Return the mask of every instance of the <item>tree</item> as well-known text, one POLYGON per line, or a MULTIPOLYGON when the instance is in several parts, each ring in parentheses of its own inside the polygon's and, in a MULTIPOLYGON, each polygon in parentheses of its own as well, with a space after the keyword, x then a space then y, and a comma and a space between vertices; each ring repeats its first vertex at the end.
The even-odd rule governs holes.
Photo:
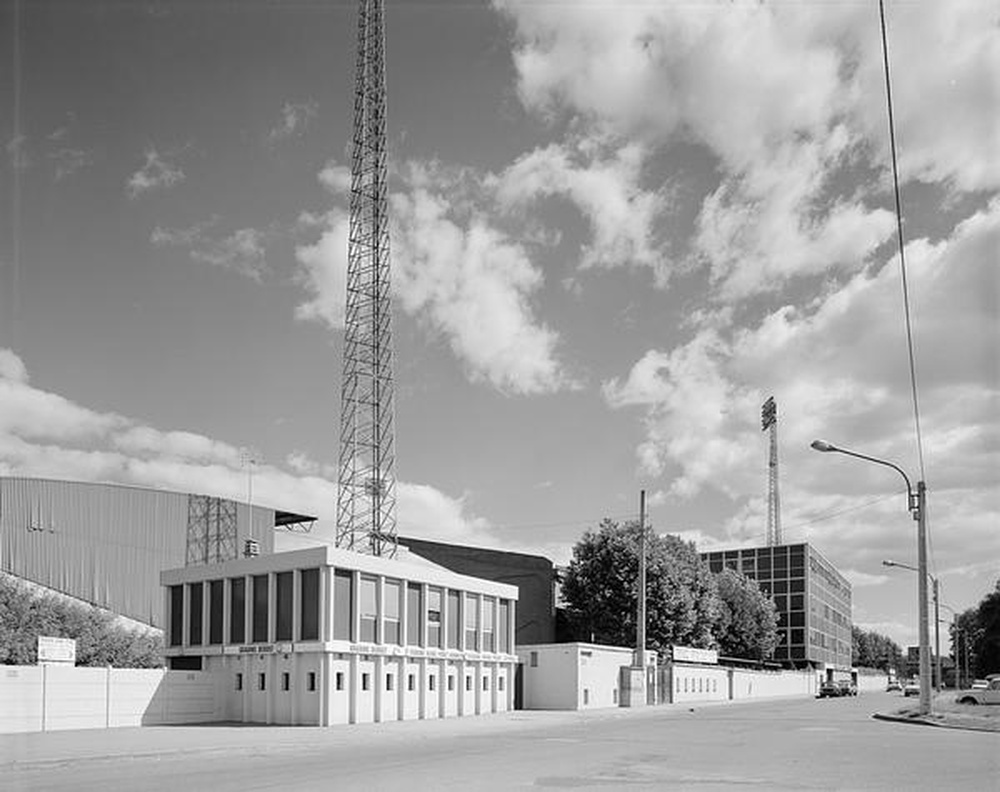
POLYGON ((37 638, 41 635, 76 639, 77 643, 77 666, 156 667, 162 665, 162 639, 156 631, 133 631, 120 625, 112 614, 97 608, 40 592, 11 577, 0 575, 0 664, 33 664, 37 662, 37 638))
MULTIPOLYGON (((638 525, 634 521, 622 525, 605 518, 596 531, 588 531, 573 549, 573 557, 562 582, 562 595, 567 607, 567 620, 573 639, 622 646, 636 646, 639 540, 638 525)), ((720 607, 714 577, 699 557, 693 545, 673 536, 656 536, 648 525, 646 531, 647 567, 647 648, 663 653, 674 644, 712 649, 716 644, 714 634, 720 607)))
POLYGON ((866 631, 856 625, 852 625, 852 665, 859 667, 874 668, 885 671, 902 669, 903 664, 903 655, 901 647, 890 638, 874 631, 866 631))
POLYGON ((770 657, 777 645, 777 613, 773 601, 764 595, 755 581, 732 569, 725 569, 715 576, 720 603, 720 616, 715 632, 720 652, 727 656, 760 660, 770 657))
POLYGON ((964 662, 967 657, 970 674, 974 677, 982 677, 990 673, 1000 672, 1000 580, 998 580, 992 592, 988 593, 978 605, 957 615, 955 624, 951 629, 953 652, 957 662, 964 662), (956 641, 956 632, 961 632, 961 637, 956 641))

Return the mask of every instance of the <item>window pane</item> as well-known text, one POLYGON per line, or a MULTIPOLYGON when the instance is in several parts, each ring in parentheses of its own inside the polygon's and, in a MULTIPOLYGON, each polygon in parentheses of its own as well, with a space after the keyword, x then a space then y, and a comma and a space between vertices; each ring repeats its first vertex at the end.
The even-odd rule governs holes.
POLYGON ((441 620, 442 595, 440 589, 432 588, 428 588, 427 616, 428 636, 428 646, 436 648, 440 648, 442 639, 441 630, 442 629, 441 620))
POLYGON ((230 643, 243 643, 245 639, 245 578, 230 578, 230 643))
POLYGON ((499 609, 498 638, 498 650, 502 653, 509 653, 509 647, 510 604, 508 600, 500 600, 499 609))
POLYGON ((293 573, 289 571, 276 574, 276 631, 275 640, 282 640, 287 641, 292 639, 293 606, 293 573))
POLYGON ((202 583, 192 583, 189 589, 189 643, 192 645, 200 645, 202 641, 203 589, 202 583))
POLYGON ((459 610, 460 606, 460 599, 459 592, 452 590, 448 590, 447 595, 447 648, 456 649, 459 647, 460 632, 459 610))
POLYGON ((209 644, 221 644, 223 640, 224 580, 214 580, 209 585, 209 644))
POLYGON ((307 569, 300 572, 300 640, 315 640, 319 638, 319 569, 307 569))
POLYGON ((182 645, 183 641, 183 608, 184 598, 182 585, 170 586, 170 646, 177 646, 182 645))
POLYGON ((376 589, 377 581, 373 578, 362 577, 360 581, 359 601, 360 617, 360 641, 376 642, 376 626, 377 612, 376 589))
POLYGON ((465 616, 465 649, 473 651, 479 651, 478 638, 479 610, 479 597, 475 595, 466 595, 464 606, 465 616))
POLYGON ((383 642, 387 644, 400 644, 400 602, 402 587, 400 581, 386 580, 383 587, 384 599, 384 628, 383 642))
POLYGON ((334 639, 341 640, 352 640, 353 588, 353 575, 350 571, 337 569, 334 575, 334 639))
POLYGON ((421 637, 422 633, 421 585, 410 583, 407 588, 407 644, 413 646, 418 646, 422 645, 421 637))
POLYGON ((253 587, 252 642, 266 642, 268 638, 268 575, 257 575, 253 577, 253 587))

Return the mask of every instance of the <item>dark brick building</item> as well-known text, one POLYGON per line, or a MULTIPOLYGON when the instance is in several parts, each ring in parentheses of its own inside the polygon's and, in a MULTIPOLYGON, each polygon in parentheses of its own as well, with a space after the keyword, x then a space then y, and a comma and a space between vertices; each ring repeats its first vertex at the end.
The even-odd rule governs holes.
POLYGON ((515 644, 551 643, 556 641, 555 603, 556 570, 550 560, 536 555, 451 544, 413 538, 399 537, 398 542, 412 552, 436 564, 458 573, 517 586, 519 591, 515 622, 515 644))

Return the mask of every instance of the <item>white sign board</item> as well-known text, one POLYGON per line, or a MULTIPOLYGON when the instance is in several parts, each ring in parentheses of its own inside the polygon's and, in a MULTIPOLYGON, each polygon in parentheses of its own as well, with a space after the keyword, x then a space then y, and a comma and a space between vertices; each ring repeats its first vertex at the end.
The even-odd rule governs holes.
POLYGON ((672 646, 672 656, 674 661, 714 664, 718 664, 718 654, 717 650, 678 646, 672 646))
POLYGON ((76 665, 76 640, 45 636, 38 636, 37 654, 39 663, 54 663, 76 665))

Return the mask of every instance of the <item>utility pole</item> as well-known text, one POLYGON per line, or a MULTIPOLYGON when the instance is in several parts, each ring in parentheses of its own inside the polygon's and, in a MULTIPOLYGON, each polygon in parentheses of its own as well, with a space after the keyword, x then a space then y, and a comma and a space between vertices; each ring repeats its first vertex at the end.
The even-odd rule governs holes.
POLYGON ((645 506, 645 490, 640 490, 639 533, 639 569, 638 594, 637 632, 636 653, 636 666, 645 669, 646 627, 646 557, 645 506))

